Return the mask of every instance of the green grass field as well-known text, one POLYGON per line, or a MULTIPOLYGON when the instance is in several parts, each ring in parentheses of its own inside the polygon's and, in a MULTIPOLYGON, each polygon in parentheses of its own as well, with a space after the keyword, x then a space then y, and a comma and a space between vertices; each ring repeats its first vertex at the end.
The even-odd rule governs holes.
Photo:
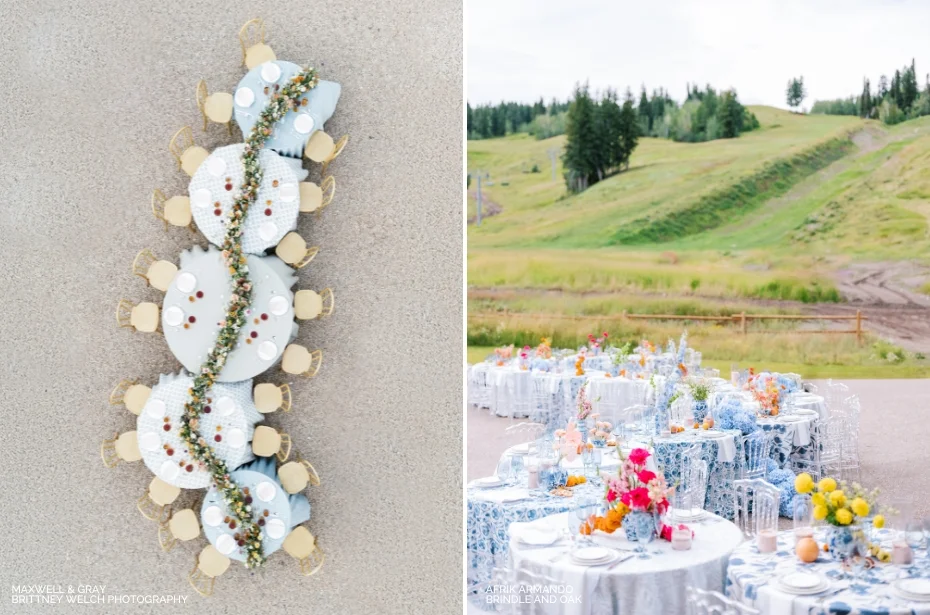
MULTIPOLYGON (((562 144, 563 137, 540 141, 524 135, 468 143, 468 166, 490 171, 493 184, 484 186, 484 195, 503 210, 468 230, 469 313, 495 311, 591 316, 616 314, 625 309, 633 313, 712 314, 771 309, 757 300, 789 300, 806 304, 842 301, 833 283, 836 271, 852 263, 909 260, 930 263, 930 117, 889 127, 852 117, 799 115, 765 107, 752 107, 763 127, 736 139, 690 144, 643 138, 627 171, 609 178, 578 195, 567 195, 561 177, 553 182, 546 150, 562 144), (525 173, 536 163, 541 173, 525 173)), ((769 337, 749 348, 750 356, 772 361, 781 353, 787 363, 825 369, 867 369, 914 375, 923 373, 922 361, 890 366, 870 360, 868 351, 835 352, 837 336, 809 336, 802 353, 795 344, 769 337)), ((722 360, 744 355, 723 334, 710 354, 722 360)), ((478 346, 486 336, 487 323, 469 322, 469 338, 478 346)), ((499 324, 492 343, 517 335, 499 324)), ((664 336, 665 326, 650 326, 646 332, 664 336)), ((929 293, 930 280, 915 287, 929 293)))

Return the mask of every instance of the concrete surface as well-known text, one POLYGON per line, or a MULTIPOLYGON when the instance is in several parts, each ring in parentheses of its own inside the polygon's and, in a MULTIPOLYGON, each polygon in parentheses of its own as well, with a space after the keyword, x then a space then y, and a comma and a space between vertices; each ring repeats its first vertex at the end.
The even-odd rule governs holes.
MULTIPOLYGON (((273 2, 141 2, 94 0, 76 3, 0 1, 3 160, 0 217, 0 415, 3 425, 0 513, 0 613, 323 613, 331 614, 461 613, 462 379, 455 366, 462 362, 462 7, 456 0, 273 2), (164 554, 156 543, 156 527, 135 509, 152 475, 139 463, 106 470, 98 451, 102 438, 134 428, 134 416, 107 404, 108 392, 121 377, 138 377, 151 384, 159 373, 179 368, 162 337, 116 329, 114 314, 117 299, 159 300, 159 295, 130 274, 131 259, 144 246, 169 259, 202 238, 179 228, 165 233, 149 211, 152 188, 179 195, 188 183, 166 149, 172 133, 187 124, 207 149, 231 142, 224 127, 212 124, 205 136, 193 92, 202 76, 212 91, 232 91, 242 74, 237 29, 255 15, 266 18, 269 42, 279 58, 312 64, 343 86, 342 99, 326 130, 336 137, 350 133, 349 146, 331 168, 338 184, 335 202, 320 219, 302 216, 299 231, 322 252, 300 275, 301 288, 334 287, 337 307, 332 319, 302 326, 299 342, 324 349, 324 365, 317 379, 303 383, 271 371, 267 380, 292 382, 296 410, 267 420, 288 432, 321 474, 323 485, 308 492, 314 514, 309 526, 328 555, 322 574, 304 579, 289 555, 276 552, 261 573, 234 566, 217 581, 216 596, 203 600, 186 580, 202 538, 164 554), (12 584, 105 585, 105 595, 186 595, 186 605, 80 606, 12 605, 12 584)), ((195 492, 185 492, 180 505, 193 503, 195 492)))
MULTIPOLYGON (((903 515, 912 512, 922 517, 930 517, 930 472, 930 420, 927 413, 930 408, 930 383, 926 380, 850 380, 845 382, 852 392, 860 396, 861 403, 859 447, 861 464, 862 484, 868 488, 880 488, 880 502, 900 509, 903 515)), ((467 409, 467 481, 494 473, 497 462, 504 450, 517 442, 509 442, 503 432, 511 423, 510 419, 493 416, 487 410, 467 409)), ((813 381, 823 389, 824 382, 813 381)))

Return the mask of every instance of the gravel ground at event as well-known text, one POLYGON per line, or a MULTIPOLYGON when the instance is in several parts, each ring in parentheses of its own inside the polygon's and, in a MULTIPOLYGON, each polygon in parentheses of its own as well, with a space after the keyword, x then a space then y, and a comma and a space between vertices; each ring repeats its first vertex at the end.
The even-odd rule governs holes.
MULTIPOLYGON (((927 380, 850 380, 845 382, 852 392, 860 395, 861 405, 859 446, 863 486, 880 488, 882 501, 903 510, 910 504, 916 513, 925 516, 930 514, 930 501, 925 495, 930 492, 930 421, 926 414, 930 408, 930 387, 927 380)), ((467 481, 494 473, 499 456, 510 445, 503 431, 511 424, 510 419, 494 417, 486 410, 480 411, 469 406, 467 414, 467 481)))
MULTIPOLYGON (((457 1, 344 2, 139 2, 96 0, 72 3, 6 1, 0 9, 6 35, 0 43, 0 76, 6 85, 0 129, 4 149, 0 252, 2 296, 0 390, 3 429, 0 567, 3 588, 0 613, 382 613, 461 613, 462 384, 455 366, 461 364, 462 282, 462 6, 457 1), (133 430, 136 417, 106 403, 111 388, 124 376, 149 382, 179 366, 161 337, 117 329, 113 314, 119 297, 158 302, 161 295, 130 274, 132 258, 144 247, 169 260, 203 238, 178 228, 166 233, 149 208, 153 187, 181 195, 188 184, 166 147, 179 127, 192 125, 196 141, 208 149, 242 139, 213 123, 205 135, 193 95, 202 76, 212 91, 231 91, 244 73, 237 30, 256 15, 267 21, 267 41, 279 58, 313 65, 344 88, 327 133, 350 136, 348 147, 330 169, 338 184, 334 204, 320 217, 302 215, 298 230, 321 254, 299 274, 299 288, 335 288, 337 312, 327 321, 302 324, 298 343, 325 349, 322 371, 309 383, 271 370, 265 380, 293 384, 295 411, 269 416, 267 423, 288 431, 322 476, 323 486, 307 491, 313 508, 309 529, 317 535, 328 559, 321 573, 305 579, 284 551, 271 555, 265 570, 251 573, 236 563, 217 581, 214 597, 202 599, 186 581, 203 538, 165 553, 158 547, 155 523, 144 519, 135 507, 153 475, 140 462, 108 470, 101 463, 99 444, 116 431, 133 430), (184 605, 13 606, 10 586, 36 583, 69 586, 100 584, 107 595, 182 595, 184 605)), ((189 506, 200 493, 183 492, 180 505, 189 506)), ((310 179, 318 182, 319 165, 312 165, 310 179)))

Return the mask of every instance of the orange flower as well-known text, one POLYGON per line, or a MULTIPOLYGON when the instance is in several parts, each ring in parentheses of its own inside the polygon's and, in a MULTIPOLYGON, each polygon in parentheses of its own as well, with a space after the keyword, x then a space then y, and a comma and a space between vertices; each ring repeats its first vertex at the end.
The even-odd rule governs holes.
POLYGON ((682 374, 682 376, 687 376, 688 371, 684 364, 679 362, 678 367, 682 374))

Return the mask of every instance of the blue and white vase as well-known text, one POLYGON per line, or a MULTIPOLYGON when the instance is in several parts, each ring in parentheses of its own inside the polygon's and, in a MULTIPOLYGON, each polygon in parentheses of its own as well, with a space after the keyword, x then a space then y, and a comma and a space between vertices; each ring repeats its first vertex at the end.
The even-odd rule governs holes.
POLYGON ((622 523, 627 539, 633 542, 648 543, 652 541, 656 538, 656 528, 655 517, 653 513, 644 511, 631 511, 624 516, 622 523))
POLYGON ((708 406, 706 400, 699 401, 694 401, 692 408, 692 412, 694 419, 695 423, 702 423, 707 414, 708 406))
POLYGON ((862 530, 857 526, 831 526, 827 528, 826 537, 826 543, 829 549, 829 552, 834 560, 843 561, 856 554, 858 542, 856 539, 856 533, 862 530))

